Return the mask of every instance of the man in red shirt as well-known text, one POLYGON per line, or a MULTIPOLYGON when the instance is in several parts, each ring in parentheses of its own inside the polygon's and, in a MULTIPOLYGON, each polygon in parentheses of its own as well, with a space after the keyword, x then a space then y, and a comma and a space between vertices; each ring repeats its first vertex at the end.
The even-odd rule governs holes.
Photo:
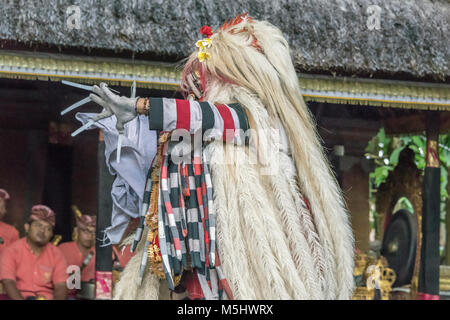
MULTIPOLYGON (((82 215, 81 218, 77 219, 77 225, 74 229, 75 241, 63 243, 58 247, 62 252, 67 262, 68 266, 75 265, 80 267, 81 275, 81 281, 86 282, 95 281, 95 242, 96 220, 96 216, 82 215)), ((69 297, 75 298, 76 294, 76 289, 74 289, 69 291, 69 297)))
POLYGON ((9 298, 14 300, 33 299, 66 299, 67 293, 66 285, 67 273, 66 275, 67 264, 63 255, 59 249, 49 242, 53 235, 53 229, 55 225, 55 214, 51 209, 43 205, 36 205, 32 208, 28 223, 25 224, 25 229, 27 236, 17 241, 5 248, 2 257, 0 268, 0 278, 2 281, 4 289, 9 298))
MULTIPOLYGON (((3 189, 0 189, 0 265, 1 263, 1 258, 2 252, 4 248, 19 239, 19 234, 17 230, 11 225, 7 224, 2 221, 6 214, 7 213, 6 204, 10 197, 7 191, 3 189)), ((1 282, 0 283, 0 300, 7 298, 5 295, 1 282)))
POLYGON ((6 207, 6 203, 10 197, 7 191, 3 189, 0 189, 0 262, 1 260, 1 255, 4 248, 19 239, 19 234, 17 230, 11 225, 7 224, 2 221, 5 216, 7 212, 6 207))

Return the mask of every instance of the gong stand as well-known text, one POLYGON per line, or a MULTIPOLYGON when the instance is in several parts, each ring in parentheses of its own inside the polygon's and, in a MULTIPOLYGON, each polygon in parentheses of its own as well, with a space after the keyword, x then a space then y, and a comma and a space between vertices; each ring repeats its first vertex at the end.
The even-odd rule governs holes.
POLYGON ((422 226, 421 222, 423 202, 422 197, 423 176, 421 172, 417 167, 414 160, 414 152, 408 148, 404 148, 400 154, 398 164, 394 170, 388 177, 386 181, 380 185, 377 192, 376 201, 376 206, 379 217, 377 223, 378 227, 377 238, 383 242, 381 253, 387 259, 390 268, 395 270, 397 277, 395 287, 406 285, 410 284, 410 294, 408 298, 415 297, 417 293, 418 281, 418 276, 420 264, 421 232, 422 226), (414 214, 402 212, 394 212, 395 205, 401 197, 406 197, 412 204, 414 214))
POLYGON ((422 230, 423 231, 418 288, 417 299, 426 300, 439 300, 439 287, 440 259, 439 248, 440 226, 440 172, 439 149, 438 139, 439 137, 439 111, 429 111, 427 114, 427 139, 426 164, 422 194, 423 199, 422 230))

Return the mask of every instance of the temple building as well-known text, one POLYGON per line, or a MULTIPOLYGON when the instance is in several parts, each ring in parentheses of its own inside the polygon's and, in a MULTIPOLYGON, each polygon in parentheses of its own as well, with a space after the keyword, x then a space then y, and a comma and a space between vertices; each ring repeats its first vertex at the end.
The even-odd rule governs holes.
MULTIPOLYGON (((63 80, 89 85, 105 82, 122 94, 130 96, 132 83, 136 82, 137 96, 182 97, 178 91, 183 59, 195 49, 195 43, 200 37, 199 28, 207 23, 214 28, 240 13, 247 12, 256 19, 266 20, 279 27, 288 40, 304 98, 317 123, 318 130, 345 196, 350 214, 357 248, 363 252, 369 250, 369 174, 373 169, 373 162, 364 156, 367 144, 383 126, 388 136, 427 132, 430 153, 439 134, 450 133, 450 36, 449 27, 450 5, 448 1, 415 0, 409 1, 338 0, 274 1, 244 0, 239 2, 211 1, 94 1, 45 0, 38 8, 31 0, 3 1, 0 5, 0 133, 0 187, 7 189, 11 196, 7 222, 16 226, 23 235, 24 222, 33 203, 44 202, 57 212, 56 231, 65 240, 70 240, 73 221, 71 205, 76 204, 83 213, 96 214, 111 206, 107 186, 113 181, 104 164, 104 151, 99 130, 89 130, 73 138, 69 135, 81 125, 74 117, 76 110, 62 117, 60 111, 87 96, 87 91, 64 85, 63 80)), ((439 181, 431 169, 420 179, 412 194, 421 193, 415 208, 420 226, 419 233, 426 233, 436 227, 435 219, 439 219, 428 193, 420 191, 424 183, 430 191, 439 188, 439 181)), ((392 213, 393 192, 386 192, 386 203, 380 204, 381 226, 392 213)), ((434 247, 422 255, 422 270, 436 270, 436 265, 426 267, 423 262, 429 253, 435 256, 435 238, 426 237, 422 246, 434 247)), ((90 102, 77 110, 99 112, 99 107, 90 102)), ((429 162, 429 168, 439 168, 439 163, 429 162)), ((416 283, 420 272, 416 267, 416 283)))

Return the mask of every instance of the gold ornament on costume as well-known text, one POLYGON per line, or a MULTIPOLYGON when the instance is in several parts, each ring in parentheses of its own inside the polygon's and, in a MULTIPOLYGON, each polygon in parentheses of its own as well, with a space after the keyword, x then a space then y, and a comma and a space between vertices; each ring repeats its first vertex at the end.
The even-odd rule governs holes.
MULTIPOLYGON (((147 240, 149 244, 147 248, 148 256, 148 260, 150 267, 150 271, 160 279, 166 279, 159 245, 158 220, 158 203, 159 193, 160 173, 162 162, 164 144, 169 142, 170 133, 162 133, 159 139, 156 156, 156 162, 151 175, 152 186, 150 196, 149 208, 145 218, 146 224, 149 229, 147 237, 147 240)), ((182 272, 176 276, 172 274, 175 287, 179 284, 182 276, 182 272)))
MULTIPOLYGON (((150 267, 150 271, 160 279, 165 279, 164 266, 163 268, 159 244, 158 223, 158 203, 159 193, 160 173, 162 162, 164 144, 167 143, 170 137, 170 133, 162 133, 159 139, 156 156, 156 162, 151 175, 152 187, 150 194, 150 201, 148 210, 145 218, 146 224, 149 229, 147 237, 147 240, 149 244, 147 248, 148 254, 148 260, 150 267)), ((181 279, 181 274, 178 276, 173 276, 175 286, 178 285, 181 279)))

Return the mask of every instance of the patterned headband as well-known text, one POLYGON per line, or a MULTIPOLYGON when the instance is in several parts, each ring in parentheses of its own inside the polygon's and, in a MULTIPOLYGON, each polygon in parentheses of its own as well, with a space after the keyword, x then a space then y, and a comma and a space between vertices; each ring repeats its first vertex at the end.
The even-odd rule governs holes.
POLYGON ((85 214, 78 218, 77 221, 77 226, 79 227, 86 228, 91 227, 95 228, 96 226, 96 216, 85 215, 85 214))
POLYGON ((10 197, 7 191, 3 189, 0 189, 0 198, 4 199, 5 200, 9 200, 10 198, 10 197))
POLYGON ((41 220, 45 221, 49 223, 54 227, 55 225, 55 213, 48 207, 44 205, 36 205, 32 207, 31 212, 30 219, 34 221, 37 220, 41 220))

